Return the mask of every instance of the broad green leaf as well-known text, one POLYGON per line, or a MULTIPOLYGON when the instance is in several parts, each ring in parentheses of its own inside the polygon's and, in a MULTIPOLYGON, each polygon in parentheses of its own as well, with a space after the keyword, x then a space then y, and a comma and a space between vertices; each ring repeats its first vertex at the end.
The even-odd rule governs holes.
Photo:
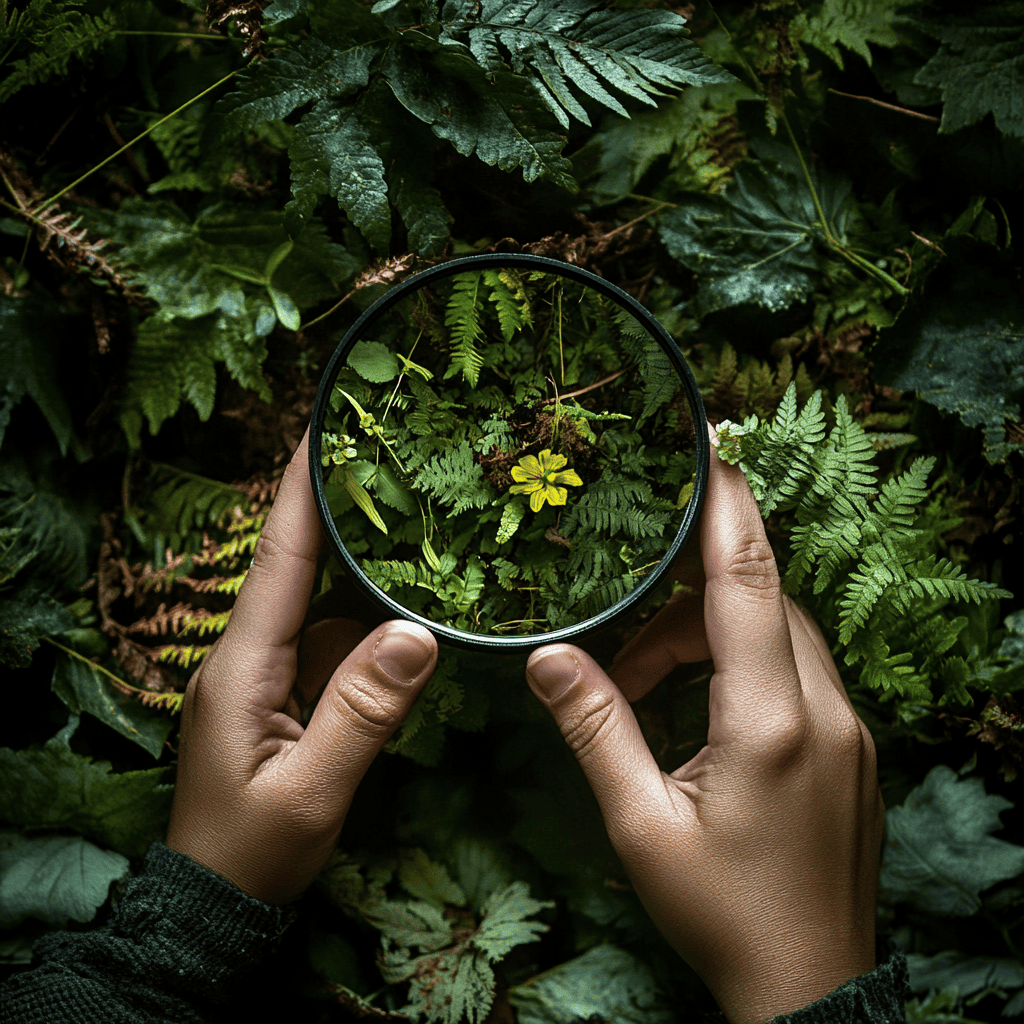
POLYGON ((2 446, 13 408, 28 394, 44 417, 58 443, 62 455, 66 454, 70 446, 77 447, 70 411, 60 385, 59 366, 59 344, 74 322, 55 304, 9 296, 0 292, 0 365, 3 369, 0 379, 0 446, 2 446))
POLYGON ((908 952, 907 957, 911 989, 917 992, 955 988, 960 997, 970 996, 986 990, 992 991, 1021 988, 1024 984, 1024 964, 1014 959, 971 956, 949 949, 932 957, 908 952))
POLYGON ((419 512, 419 507, 412 493, 405 484, 400 481, 391 466, 385 463, 381 463, 376 468, 369 482, 376 496, 380 498, 384 503, 408 516, 417 516, 419 512))
POLYGON ((520 167, 527 182, 543 178, 574 192, 577 187, 567 159, 561 154, 567 139, 544 126, 549 116, 528 82, 506 71, 496 70, 488 77, 473 59, 455 52, 423 53, 391 46, 383 58, 381 70, 398 100, 408 111, 431 128, 436 135, 451 142, 462 156, 475 155, 485 163, 509 172, 520 167))
POLYGON ((449 226, 453 219, 445 205, 440 192, 426 183, 422 175, 415 172, 413 163, 407 163, 400 171, 391 177, 391 198, 408 230, 408 248, 426 257, 440 256, 449 238, 449 226))
POLYGON ((164 712, 145 707, 138 699, 118 692, 102 673, 58 650, 51 687, 73 714, 87 712, 147 751, 155 758, 159 758, 174 724, 172 718, 164 712))
POLYGON ((71 829, 101 845, 130 857, 143 855, 151 843, 165 835, 173 787, 166 782, 168 775, 164 768, 113 774, 109 763, 71 752, 68 741, 78 725, 78 715, 71 715, 67 726, 41 748, 16 751, 0 747, 0 817, 11 824, 34 828, 71 829))
POLYGON ((1024 397, 1024 302, 1013 266, 991 247, 966 239, 948 241, 949 259, 929 279, 923 294, 917 297, 893 327, 881 332, 875 364, 878 380, 902 391, 915 391, 922 399, 946 412, 957 413, 966 425, 984 427, 984 451, 989 463, 1002 462, 1024 446, 1007 436, 1007 426, 1022 421, 1021 402, 1024 397))
POLYGON ((320 196, 331 194, 374 249, 380 252, 387 252, 391 233, 390 216, 383 162, 371 143, 360 104, 352 106, 324 99, 302 118, 289 151, 292 163, 292 200, 286 209, 294 224, 305 225, 320 196))
POLYGON ((942 915, 967 916, 981 908, 979 894, 996 883, 1024 872, 1024 848, 989 835, 1000 827, 999 813, 1014 806, 1002 797, 985 793, 984 782, 978 778, 959 779, 953 769, 938 764, 900 806, 889 809, 887 816, 887 836, 879 886, 889 901, 914 903, 918 908, 942 915))
POLYGON ((90 922, 107 898, 110 884, 128 874, 129 860, 120 854, 104 850, 81 838, 61 836, 27 837, 10 830, 1 830, 0 835, 0 928, 9 930, 28 918, 36 918, 50 925, 65 926, 69 920, 90 922))
POLYGON ((941 42, 939 50, 914 77, 915 84, 939 88, 942 92, 943 108, 940 132, 950 133, 977 122, 991 113, 999 130, 1007 135, 1024 138, 1024 91, 1020 88, 1024 73, 1024 37, 1021 32, 1024 4, 1016 0, 975 5, 959 10, 951 17, 925 25, 925 30, 935 34, 941 42))
POLYGON ((666 1006, 651 970, 634 956, 610 944, 597 946, 580 956, 560 964, 509 990, 508 999, 516 1011, 519 1024, 573 1024, 585 1020, 607 1020, 622 1024, 673 1024, 678 1018, 666 1006))
POLYGON ((355 503, 367 516, 374 525, 385 534, 389 533, 387 527, 374 505, 372 497, 347 468, 343 468, 343 485, 345 490, 355 503))
POLYGON ((263 275, 267 282, 271 281, 277 270, 294 248, 294 240, 288 239, 272 252, 268 258, 263 270, 263 275))
MULTIPOLYGON (((806 180, 780 165, 749 160, 738 166, 733 182, 716 195, 687 195, 676 208, 659 216, 660 237, 670 255, 699 276, 699 287, 694 304, 699 315, 746 303, 756 303, 775 313, 807 298, 815 288, 826 263, 826 239, 806 180)), ((832 235, 843 242, 849 213, 850 188, 848 182, 823 175, 814 182, 832 235)))
POLYGON ((31 662, 33 652, 38 648, 43 637, 54 636, 74 627, 75 621, 71 614, 50 595, 27 591, 0 601, 0 663, 17 668, 27 667, 31 662))
POLYGON ((305 39, 293 48, 285 48, 266 61, 255 65, 235 78, 235 88, 216 104, 215 113, 231 123, 232 130, 254 127, 264 122, 282 119, 299 107, 311 101, 333 96, 341 97, 367 85, 369 64, 380 51, 380 42, 354 43, 342 49, 336 49, 314 36, 305 39))
POLYGON ((896 47, 901 42, 895 27, 901 15, 901 8, 917 6, 919 0, 887 0, 880 2, 873 0, 823 0, 811 6, 809 12, 801 12, 790 24, 790 35, 801 43, 812 45, 826 54, 843 70, 844 65, 840 45, 855 52, 871 66, 872 56, 869 43, 888 48, 896 47))
POLYGON ((393 380, 400 372, 398 360, 386 345, 381 342, 360 340, 354 345, 348 355, 347 362, 361 377, 372 383, 383 383, 393 380))

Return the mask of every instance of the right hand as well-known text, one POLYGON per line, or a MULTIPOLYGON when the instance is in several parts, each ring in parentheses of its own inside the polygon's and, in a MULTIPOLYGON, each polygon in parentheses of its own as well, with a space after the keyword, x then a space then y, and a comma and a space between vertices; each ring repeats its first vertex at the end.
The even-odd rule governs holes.
POLYGON ((875 895, 884 819, 872 738, 852 708, 823 635, 808 615, 782 594, 779 575, 756 502, 739 468, 723 463, 713 451, 700 535, 706 582, 703 597, 669 603, 615 664, 617 687, 586 653, 563 643, 536 650, 527 664, 527 681, 555 719, 595 792, 611 839, 643 904, 668 941, 705 981, 731 1024, 755 1024, 811 1004, 844 982, 875 968, 875 895), (714 659, 707 745, 685 765, 668 775, 657 767, 624 693, 637 700, 679 662, 714 659))

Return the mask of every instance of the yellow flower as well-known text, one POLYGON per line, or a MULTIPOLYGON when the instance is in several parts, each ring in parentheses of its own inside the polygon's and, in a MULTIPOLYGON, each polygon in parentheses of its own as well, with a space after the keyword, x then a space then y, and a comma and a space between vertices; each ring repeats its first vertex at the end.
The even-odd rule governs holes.
POLYGON ((519 464, 511 468, 511 474, 516 483, 509 489, 512 494, 530 494, 530 509, 535 512, 540 511, 545 501, 553 505, 566 505, 567 491, 565 485, 578 486, 584 483, 573 469, 563 469, 568 460, 562 455, 552 455, 550 448, 539 452, 539 457, 528 455, 519 460, 519 464))

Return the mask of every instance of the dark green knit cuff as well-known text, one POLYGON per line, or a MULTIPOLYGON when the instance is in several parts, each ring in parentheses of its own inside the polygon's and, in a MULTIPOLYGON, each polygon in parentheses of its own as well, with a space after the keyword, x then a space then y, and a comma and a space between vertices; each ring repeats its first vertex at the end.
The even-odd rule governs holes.
POLYGON ((849 980, 819 1000, 790 1014, 774 1018, 766 1024, 905 1024, 904 1003, 910 992, 906 959, 902 950, 895 944, 879 939, 876 946, 877 966, 874 971, 849 980))
POLYGON ((232 980, 248 971, 274 951, 296 915, 294 907, 271 906, 249 896, 226 879, 206 869, 188 857, 156 841, 149 850, 143 873, 127 882, 116 910, 113 934, 127 937, 145 948, 152 964, 175 980, 173 984, 219 1001, 232 980))

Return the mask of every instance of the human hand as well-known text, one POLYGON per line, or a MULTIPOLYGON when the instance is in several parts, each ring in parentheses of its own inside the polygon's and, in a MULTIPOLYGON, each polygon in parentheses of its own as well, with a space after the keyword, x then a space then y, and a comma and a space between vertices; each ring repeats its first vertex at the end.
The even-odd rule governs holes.
POLYGON ((178 772, 167 843, 265 903, 285 903, 306 889, 332 852, 355 791, 369 765, 404 718, 436 666, 436 643, 429 631, 413 623, 394 621, 367 632, 351 619, 327 620, 309 629, 300 651, 300 636, 313 585, 322 536, 308 477, 308 431, 285 473, 227 627, 190 682, 183 704, 178 772), (316 705, 304 729, 303 704, 316 705))
POLYGON ((884 823, 872 737, 853 710, 825 640, 811 618, 782 593, 777 568, 754 497, 739 468, 725 464, 713 452, 701 526, 704 594, 668 604, 615 664, 617 687, 587 654, 564 643, 538 649, 529 658, 526 678, 550 711, 578 759, 599 802, 608 833, 644 906, 668 941, 703 978, 731 1024, 754 1024, 808 1005, 851 978, 875 969, 875 889, 884 823), (637 700, 679 662, 714 659, 707 745, 685 765, 668 775, 658 768, 624 694, 637 700))

